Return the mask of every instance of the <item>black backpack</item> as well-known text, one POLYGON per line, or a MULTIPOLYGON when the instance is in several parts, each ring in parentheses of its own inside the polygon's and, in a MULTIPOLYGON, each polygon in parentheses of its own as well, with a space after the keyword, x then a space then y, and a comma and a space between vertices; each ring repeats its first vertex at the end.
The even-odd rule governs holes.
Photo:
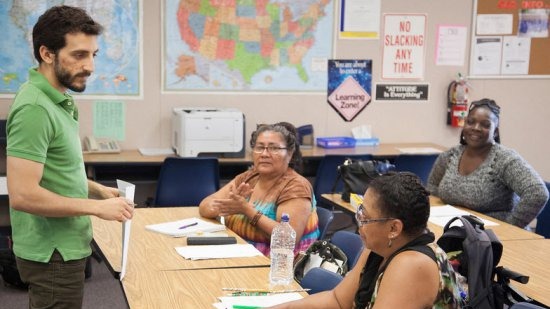
POLYGON ((493 309, 502 308, 502 302, 500 293, 497 293, 497 282, 495 281, 496 269, 501 257, 503 248, 502 244, 492 230, 486 230, 482 221, 477 217, 470 215, 466 215, 461 217, 456 217, 452 219, 445 225, 443 235, 438 239, 437 243, 449 256, 450 261, 458 272, 467 279, 467 308, 480 309, 493 309), (450 226, 456 221, 461 221, 463 226, 450 226))
POLYGON ((15 257, 12 248, 12 242, 10 236, 0 234, 0 272, 5 284, 8 286, 12 286, 20 289, 27 290, 29 286, 21 280, 19 272, 17 268, 15 257))

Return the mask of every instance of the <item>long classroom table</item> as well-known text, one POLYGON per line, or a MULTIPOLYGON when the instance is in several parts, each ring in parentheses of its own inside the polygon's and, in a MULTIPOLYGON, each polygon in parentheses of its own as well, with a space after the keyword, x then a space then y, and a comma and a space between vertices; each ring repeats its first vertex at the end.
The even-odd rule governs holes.
MULTIPOLYGON (((185 238, 176 238, 146 230, 145 225, 172 221, 199 216, 197 207, 166 207, 162 208, 137 208, 133 214, 126 275, 121 283, 129 308, 211 308, 217 297, 227 295, 221 288, 242 288, 269 289, 269 259, 264 256, 245 258, 217 259, 192 261, 186 260, 177 254, 174 247, 186 245, 185 238)), ((116 272, 121 270, 122 224, 118 222, 106 221, 92 216, 95 244, 100 251, 107 265, 116 272)), ((239 243, 245 242, 232 231, 227 230, 228 234, 237 238, 239 243)), ((294 281, 289 289, 300 289, 299 285, 294 281)))
MULTIPOLYGON (((359 146, 351 148, 324 148, 315 146, 311 148, 301 148, 303 158, 321 158, 327 155, 332 155, 337 154, 341 155, 368 154, 378 157, 388 157, 397 156, 404 153, 402 149, 409 149, 432 148, 438 151, 443 151, 447 149, 440 145, 432 143, 423 143, 382 143, 376 146, 359 146)), ((163 155, 147 156, 141 155, 137 149, 132 150, 124 150, 119 153, 84 153, 84 164, 99 164, 110 163, 114 164, 121 163, 141 163, 158 164, 162 163, 167 156, 163 155)), ((248 150, 243 158, 219 158, 220 164, 245 163, 252 163, 252 158, 251 154, 248 150)))
MULTIPOLYGON (((127 275, 123 280, 122 284, 129 307, 133 309, 138 308, 160 308, 164 309, 177 308, 213 308, 212 303, 217 302, 217 297, 224 296, 230 292, 222 291, 222 288, 244 288, 265 289, 269 290, 268 267, 235 268, 167 271, 145 270, 129 267, 127 275)), ((298 289, 301 287, 294 281, 289 289, 298 289)), ((302 292, 302 296, 308 295, 302 292)))
MULTIPOLYGON (((485 215, 468 209, 464 209, 476 216, 498 223, 498 225, 487 227, 494 231, 501 241, 508 240, 542 239, 545 237, 537 234, 520 228, 507 223, 485 215)), ((335 193, 333 194, 322 194, 322 200, 327 203, 351 215, 355 214, 356 210, 350 203, 343 201, 340 194, 335 193)), ((444 227, 428 222, 428 227, 435 235, 437 239, 442 235, 444 227)), ((439 206, 444 205, 439 198, 430 197, 430 204, 433 206, 439 206)))
POLYGON ((503 266, 509 269, 530 277, 528 284, 522 284, 512 281, 512 285, 528 296, 550 307, 550 269, 549 265, 550 259, 550 239, 533 239, 529 240, 509 240, 503 241, 503 255, 499 265, 503 266))
MULTIPOLYGON (((159 207, 157 208, 135 208, 132 223, 129 246, 129 265, 137 260, 147 264, 156 270, 208 269, 214 268, 249 267, 265 267, 270 265, 269 257, 262 256, 226 259, 186 260, 175 251, 175 247, 186 245, 186 237, 173 237, 144 229, 146 225, 180 220, 185 218, 200 217, 197 207, 159 207)), ((110 270, 117 276, 121 269, 122 243, 122 224, 115 221, 106 221, 91 215, 94 233, 94 243, 100 250, 110 270)), ((225 230, 231 236, 235 236, 240 244, 246 242, 230 230, 225 230)))

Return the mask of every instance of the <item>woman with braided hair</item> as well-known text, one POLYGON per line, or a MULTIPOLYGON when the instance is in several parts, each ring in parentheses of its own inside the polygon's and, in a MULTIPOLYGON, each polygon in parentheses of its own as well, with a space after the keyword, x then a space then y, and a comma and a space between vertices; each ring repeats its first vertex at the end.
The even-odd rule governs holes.
POLYGON ((536 171, 516 152, 500 144, 499 122, 500 118, 500 108, 493 99, 483 99, 471 103, 461 135, 460 144, 441 154, 436 161, 430 175, 428 182, 428 189, 432 195, 438 196, 446 203, 466 207, 522 228, 526 227, 538 214, 548 199, 548 192, 543 181, 536 171))

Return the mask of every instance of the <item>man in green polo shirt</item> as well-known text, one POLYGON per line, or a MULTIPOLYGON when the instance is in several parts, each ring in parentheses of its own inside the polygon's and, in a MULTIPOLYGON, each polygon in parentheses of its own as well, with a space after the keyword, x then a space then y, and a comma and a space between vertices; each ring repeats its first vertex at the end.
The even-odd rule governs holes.
POLYGON ((119 195, 117 190, 88 180, 85 172, 79 136, 78 110, 66 89, 81 92, 85 90, 87 77, 94 71, 94 57, 98 51, 97 37, 102 31, 102 26, 97 23, 82 9, 66 6, 57 6, 49 9, 39 18, 33 29, 33 40, 34 54, 39 63, 38 68, 29 69, 29 80, 21 86, 10 109, 7 122, 7 175, 10 204, 10 215, 13 234, 13 247, 22 280, 29 283, 29 298, 30 308, 78 308, 82 306, 85 260, 91 253, 92 230, 89 215, 94 215, 107 220, 125 221, 133 216, 133 205, 119 195))

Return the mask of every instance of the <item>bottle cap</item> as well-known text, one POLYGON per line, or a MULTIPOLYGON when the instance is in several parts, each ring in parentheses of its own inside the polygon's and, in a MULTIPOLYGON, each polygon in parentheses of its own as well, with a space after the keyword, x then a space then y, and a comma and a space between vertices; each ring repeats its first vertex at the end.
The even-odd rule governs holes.
POLYGON ((289 222, 289 215, 287 213, 283 213, 281 219, 282 222, 289 222))

